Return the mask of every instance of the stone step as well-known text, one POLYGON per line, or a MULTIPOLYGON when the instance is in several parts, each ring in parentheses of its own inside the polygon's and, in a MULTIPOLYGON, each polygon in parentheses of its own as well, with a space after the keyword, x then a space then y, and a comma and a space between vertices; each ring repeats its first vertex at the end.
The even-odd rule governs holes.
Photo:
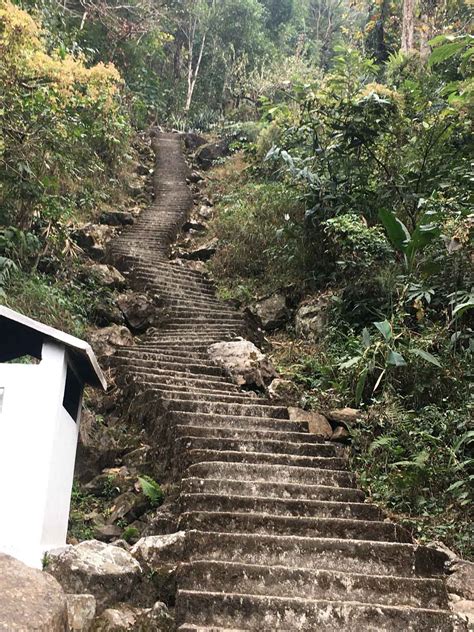
POLYGON ((398 525, 393 523, 383 521, 342 518, 322 518, 268 515, 264 513, 246 513, 210 511, 192 511, 181 514, 179 522, 180 530, 194 530, 243 533, 284 536, 296 536, 310 538, 329 538, 393 542, 410 542, 411 538, 408 532, 398 525))
POLYGON ((348 573, 343 570, 332 571, 291 568, 284 566, 266 566, 240 563, 202 560, 183 565, 179 571, 178 584, 180 589, 219 592, 227 592, 231 587, 236 593, 256 595, 270 595, 280 597, 304 597, 311 600, 348 601, 386 605, 417 607, 433 609, 443 609, 448 607, 448 595, 443 581, 439 579, 375 575, 348 573))
POLYGON ((211 437, 196 436, 192 435, 188 432, 185 426, 183 432, 179 432, 179 441, 186 445, 186 448, 197 450, 213 450, 225 452, 231 451, 235 451, 247 453, 262 453, 292 455, 306 457, 336 457, 343 458, 343 449, 340 445, 333 443, 320 443, 304 442, 301 440, 293 442, 290 438, 286 441, 262 438, 248 439, 241 438, 211 437))
POLYGON ((183 461, 188 466, 198 463, 208 461, 224 461, 228 463, 255 464, 269 464, 282 466, 340 470, 345 470, 347 467, 347 461, 341 458, 296 456, 291 454, 273 454, 258 452, 224 451, 218 450, 195 449, 187 448, 183 454, 183 461))
POLYGON ((231 496, 243 495, 249 497, 262 497, 268 500, 272 498, 283 500, 290 499, 300 502, 310 500, 324 500, 344 502, 363 502, 365 498, 364 493, 358 489, 326 485, 309 485, 254 481, 241 481, 237 480, 190 477, 182 480, 181 489, 183 493, 193 493, 216 494, 231 496))
POLYGON ((198 462, 188 468, 186 475, 199 478, 218 478, 235 480, 243 483, 250 482, 274 483, 296 485, 322 485, 354 488, 356 484, 354 474, 346 470, 332 470, 328 468, 285 466, 278 464, 265 464, 261 463, 253 464, 221 461, 217 459, 212 462, 198 462))
POLYGON ((223 415, 229 414, 233 416, 241 414, 246 417, 256 415, 261 417, 285 419, 288 420, 288 408, 281 406, 272 406, 258 403, 258 400, 252 401, 247 404, 240 404, 208 401, 204 400, 200 401, 189 401, 174 399, 170 399, 168 409, 178 411, 211 414, 215 413, 223 415))
POLYGON ((207 428, 211 429, 216 428, 234 430, 240 432, 264 431, 266 430, 275 432, 292 433, 308 433, 308 426, 307 422, 298 422, 287 420, 254 416, 249 417, 220 414, 211 414, 188 412, 181 412, 179 413, 172 413, 172 418, 176 423, 184 425, 189 428, 207 428))
POLYGON ((298 499, 282 499, 253 496, 245 496, 242 492, 236 495, 211 493, 195 493, 188 494, 184 493, 180 496, 180 502, 183 512, 196 512, 252 514, 257 515, 266 514, 270 516, 287 517, 302 517, 324 519, 336 518, 352 520, 380 521, 384 518, 380 509, 374 505, 362 502, 351 502, 347 501, 341 502, 333 500, 307 500, 303 503, 298 499))
MULTIPOLYGON (((163 388, 156 385, 157 390, 163 391, 163 397, 168 400, 188 402, 195 402, 199 403, 205 400, 209 403, 215 402, 219 404, 221 403, 238 404, 245 404, 250 403, 255 406, 261 405, 258 398, 239 393, 233 394, 217 390, 203 389, 190 389, 186 392, 182 392, 176 391, 172 388, 163 388)), ((152 374, 146 376, 142 374, 140 383, 145 386, 155 387, 152 374)))
POLYGON ((200 625, 237 626, 249 630, 293 630, 315 632, 315 630, 355 632, 401 632, 454 632, 455 616, 448 611, 433 609, 361 604, 355 601, 316 601, 300 598, 256 596, 233 593, 221 593, 185 590, 179 590, 177 598, 176 617, 178 625, 188 622, 200 625))
POLYGON ((126 359, 116 355, 111 361, 112 365, 116 365, 117 360, 125 362, 128 370, 134 370, 138 372, 146 371, 149 374, 162 374, 166 372, 170 374, 183 373, 204 375, 218 377, 229 382, 229 378, 226 375, 223 369, 211 363, 207 364, 195 363, 191 361, 184 363, 180 361, 176 362, 164 361, 158 362, 147 360, 139 360, 135 359, 131 360, 126 359))
POLYGON ((191 562, 201 560, 225 561, 266 566, 281 566, 311 570, 340 571, 373 575, 414 577, 419 576, 430 577, 440 575, 444 572, 443 561, 435 563, 426 554, 424 547, 418 547, 408 543, 362 540, 292 536, 282 536, 254 533, 232 533, 213 531, 193 531, 188 533, 186 539, 187 561, 191 562))
POLYGON ((222 426, 215 422, 213 426, 178 425, 177 430, 179 434, 195 438, 222 439, 245 442, 250 441, 261 441, 272 442, 271 447, 277 447, 277 444, 287 445, 288 444, 312 444, 320 446, 324 446, 324 449, 330 449, 331 455, 338 455, 343 456, 347 450, 342 445, 331 442, 325 441, 322 438, 308 432, 282 431, 278 431, 271 429, 256 429, 228 427, 224 422, 222 426))

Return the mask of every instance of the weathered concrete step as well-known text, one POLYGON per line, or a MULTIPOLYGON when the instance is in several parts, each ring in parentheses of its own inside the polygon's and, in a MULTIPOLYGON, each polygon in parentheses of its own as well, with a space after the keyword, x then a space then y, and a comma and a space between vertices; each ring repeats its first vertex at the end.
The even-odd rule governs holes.
POLYGON ((343 448, 339 445, 332 443, 305 443, 301 440, 293 442, 289 439, 288 441, 257 438, 253 439, 195 436, 189 432, 187 428, 184 428, 184 432, 180 432, 179 440, 186 444, 187 448, 198 450, 212 450, 233 451, 257 453, 280 454, 310 457, 335 457, 344 458, 343 452, 343 448))
POLYGON ((224 395, 232 393, 232 389, 226 390, 226 384, 224 383, 193 379, 186 377, 179 379, 175 377, 168 378, 164 377, 156 378, 152 379, 147 379, 138 382, 142 385, 146 386, 155 391, 160 392, 165 396, 172 396, 173 393, 188 394, 190 391, 204 395, 217 392, 224 395))
POLYGON ((198 463, 208 461, 224 461, 228 463, 263 464, 269 464, 283 466, 324 469, 337 470, 344 470, 348 467, 346 459, 326 457, 307 456, 298 456, 290 454, 274 454, 258 452, 225 451, 221 450, 189 449, 188 447, 183 455, 183 460, 188 466, 198 463))
POLYGON ((119 362, 126 362, 128 370, 145 371, 150 374, 154 373, 158 374, 164 371, 172 373, 181 373, 205 375, 219 377, 224 381, 226 375, 223 369, 210 363, 206 364, 194 363, 190 361, 187 363, 163 361, 159 362, 144 360, 121 358, 118 354, 112 358, 111 362, 114 366, 119 362))
POLYGON ((209 462, 204 461, 196 463, 188 468, 186 476, 202 478, 215 478, 230 479, 243 482, 277 483, 295 485, 320 485, 356 488, 355 474, 346 470, 332 470, 328 468, 285 466, 278 464, 266 464, 260 463, 254 464, 230 462, 217 459, 209 462))
POLYGON ((255 515, 266 514, 270 516, 287 517, 330 518, 371 521, 379 521, 384 518, 381 510, 374 505, 366 503, 348 502, 349 501, 340 502, 332 500, 307 500, 303 503, 298 499, 281 499, 251 496, 246 496, 242 493, 235 495, 231 495, 203 493, 183 493, 180 497, 180 502, 183 512, 242 513, 251 513, 255 515))
MULTIPOLYGON (((242 404, 250 403, 255 406, 261 405, 257 397, 245 396, 245 394, 232 394, 206 389, 189 389, 188 392, 176 392, 172 389, 165 389, 164 395, 167 399, 175 401, 192 402, 200 403, 204 400, 210 403, 215 402, 219 404, 222 403, 237 404, 244 403, 242 404)), ((153 386, 152 375, 148 376, 142 376, 142 384, 153 386)))
POLYGON ((444 564, 442 556, 433 556, 432 550, 406 543, 347 539, 265 535, 254 533, 233 533, 212 531, 190 531, 186 537, 186 555, 189 562, 203 560, 226 561, 267 566, 281 566, 311 570, 340 571, 373 575, 414 577, 415 576, 430 577, 444 575, 444 564))
POLYGON ((263 431, 267 430, 276 432, 291 433, 308 433, 308 426, 307 422, 297 422, 286 420, 254 416, 247 417, 218 414, 211 414, 188 412, 181 412, 179 413, 172 413, 173 419, 179 424, 185 425, 190 428, 226 428, 232 431, 236 430, 240 432, 250 431, 263 431))
POLYGON ((342 502, 363 502, 365 497, 364 493, 358 489, 326 485, 310 485, 255 481, 241 481, 237 480, 190 477, 181 480, 181 490, 185 493, 193 493, 216 494, 232 496, 244 495, 250 497, 263 497, 267 499, 273 498, 282 500, 289 499, 296 500, 300 502, 310 500, 330 500, 342 502))
POLYGON ((169 410, 210 414, 214 413, 224 415, 229 414, 233 416, 240 415, 247 417, 255 415, 270 418, 288 419, 288 408, 281 406, 273 406, 262 404, 257 399, 248 404, 241 404, 205 401, 197 401, 169 400, 169 410))
POLYGON ((153 360, 158 361, 162 359, 183 364, 191 359, 194 363, 203 364, 210 361, 207 352, 194 352, 181 350, 165 349, 154 350, 148 346, 146 342, 140 343, 133 347, 122 347, 115 353, 116 357, 122 357, 125 359, 130 359, 153 360))
POLYGON ((315 632, 316 630, 354 632, 422 632, 453 632, 455 628, 455 615, 443 610, 362 604, 357 602, 326 601, 322 600, 315 601, 299 598, 272 597, 236 594, 179 590, 177 599, 176 618, 178 625, 189 622, 201 625, 235 626, 250 630, 294 630, 315 632))
POLYGON ((410 542, 411 538, 408 532, 398 525, 388 522, 335 518, 296 517, 231 512, 191 511, 181 515, 179 523, 181 529, 190 529, 204 531, 213 531, 286 536, 295 536, 313 538, 331 538, 391 542, 410 542))
MULTIPOLYGON (((265 429, 259 428, 255 429, 230 427, 224 423, 221 425, 215 421, 214 426, 182 425, 178 425, 177 430, 181 435, 198 438, 219 439, 224 439, 242 441, 267 441, 276 442, 279 444, 312 444, 320 446, 324 446, 324 449, 328 449, 330 455, 339 455, 343 456, 346 450, 342 445, 324 441, 322 438, 308 432, 282 431, 277 431, 273 429, 265 429)), ((274 442, 272 445, 277 446, 274 442)))
POLYGON ((417 607, 435 609, 443 609, 448 607, 448 596, 444 582, 439 579, 419 578, 396 576, 371 575, 338 571, 312 570, 279 566, 268 566, 203 560, 183 565, 179 571, 178 584, 180 589, 189 590, 197 589, 215 592, 228 592, 231 587, 235 592, 254 595, 269 595, 281 597, 299 597, 304 595, 307 600, 353 601, 386 605, 417 607))

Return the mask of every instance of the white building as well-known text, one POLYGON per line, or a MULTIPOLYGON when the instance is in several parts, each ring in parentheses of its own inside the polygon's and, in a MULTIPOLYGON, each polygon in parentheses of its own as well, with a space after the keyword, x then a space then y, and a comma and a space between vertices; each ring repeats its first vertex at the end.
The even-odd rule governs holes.
POLYGON ((40 568, 45 551, 65 545, 69 512, 84 385, 106 388, 106 382, 91 348, 86 342, 47 326, 0 305, 0 551, 11 555, 31 566, 40 568), (33 359, 33 363, 25 363, 25 357, 33 359))

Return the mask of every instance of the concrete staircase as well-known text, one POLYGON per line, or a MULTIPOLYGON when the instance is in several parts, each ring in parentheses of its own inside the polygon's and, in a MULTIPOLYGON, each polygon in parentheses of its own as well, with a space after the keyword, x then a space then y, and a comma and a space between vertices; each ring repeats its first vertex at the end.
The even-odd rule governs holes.
POLYGON ((186 554, 179 573, 176 600, 177 629, 182 632, 240 630, 450 631, 465 629, 448 610, 441 563, 434 552, 414 544, 406 530, 387 520, 378 508, 365 502, 347 465, 343 447, 321 441, 309 434, 307 424, 289 421, 286 408, 239 390, 206 356, 209 344, 241 335, 246 327, 241 315, 218 301, 210 281, 169 259, 169 250, 193 203, 186 182, 187 170, 178 136, 161 134, 153 140, 157 154, 155 178, 155 203, 112 244, 112 259, 129 277, 132 287, 143 288, 164 298, 166 317, 162 327, 149 333, 143 343, 120 351, 114 360, 143 390, 152 391, 158 405, 165 408, 168 432, 172 434, 181 483, 179 530, 186 530, 186 554))

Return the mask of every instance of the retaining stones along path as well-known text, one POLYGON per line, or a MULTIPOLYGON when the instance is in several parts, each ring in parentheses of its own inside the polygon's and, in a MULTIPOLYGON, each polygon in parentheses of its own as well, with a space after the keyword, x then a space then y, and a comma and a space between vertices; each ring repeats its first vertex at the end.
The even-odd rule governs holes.
POLYGON ((178 134, 159 134, 152 140, 157 154, 154 185, 155 203, 112 244, 112 260, 128 276, 132 287, 143 288, 165 300, 166 321, 136 346, 117 353, 115 360, 133 378, 138 389, 150 392, 173 440, 173 453, 181 486, 179 530, 186 531, 185 553, 179 573, 176 600, 177 629, 182 632, 256 630, 443 632, 465 629, 450 611, 441 568, 433 552, 413 544, 407 532, 384 517, 379 509, 365 501, 348 469, 343 447, 310 436, 306 423, 289 421, 287 408, 239 390, 225 374, 208 359, 207 348, 213 343, 242 336, 246 326, 240 314, 218 300, 209 279, 170 260, 170 249, 193 204, 186 180, 188 172, 178 134))

